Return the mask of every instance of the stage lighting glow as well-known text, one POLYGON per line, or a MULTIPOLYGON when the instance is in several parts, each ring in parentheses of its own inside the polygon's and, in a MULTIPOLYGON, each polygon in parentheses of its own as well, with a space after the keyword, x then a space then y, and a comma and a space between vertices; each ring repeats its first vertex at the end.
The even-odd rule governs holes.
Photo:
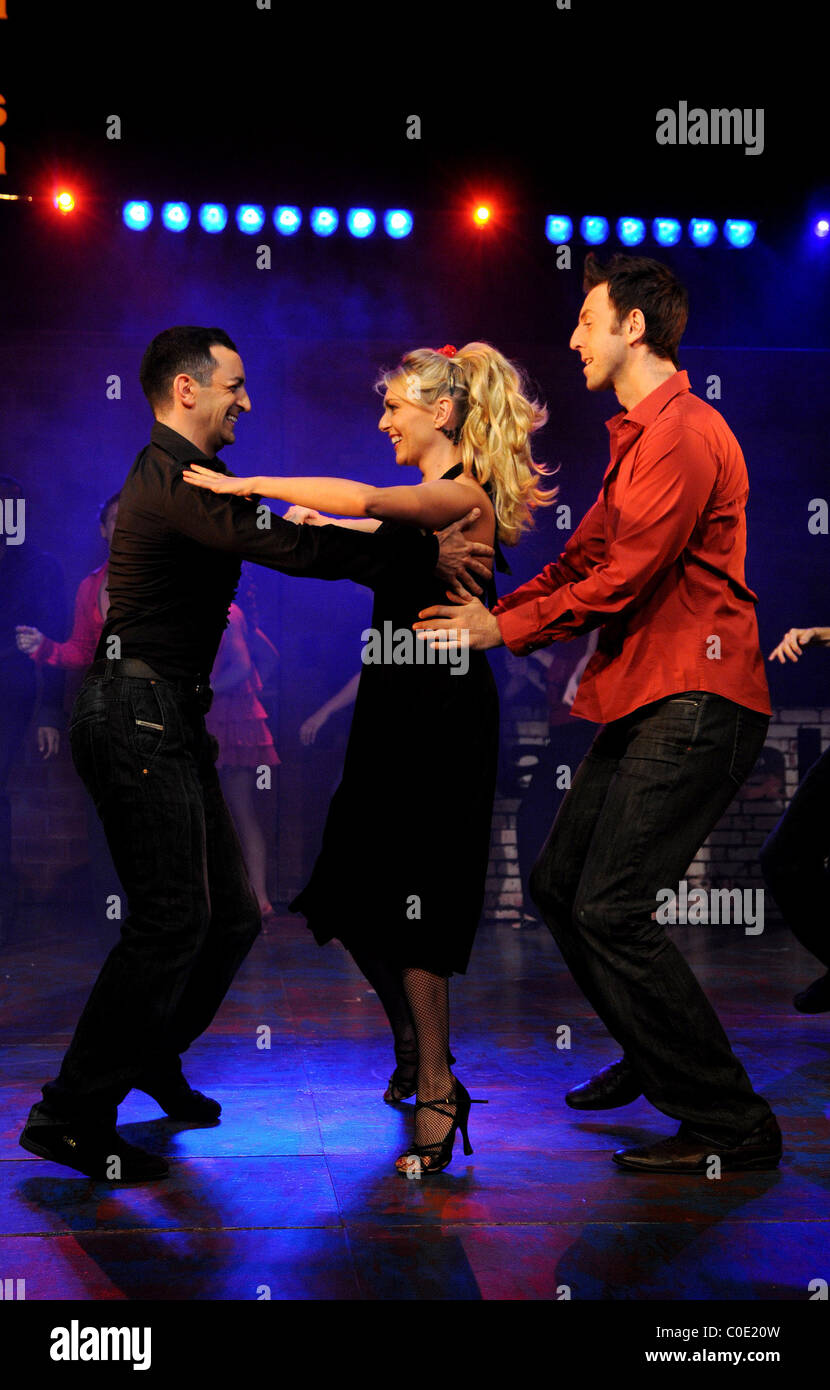
POLYGON ((357 238, 363 238, 369 236, 374 231, 376 224, 376 217, 372 210, 365 208, 353 208, 347 212, 347 226, 350 233, 357 238))
POLYGON ((573 233, 573 223, 570 217, 563 215, 550 215, 546 217, 545 234, 548 240, 557 246, 569 242, 573 233))
POLYGON ((830 232, 830 220, 826 217, 820 217, 815 223, 813 229, 814 235, 821 239, 826 238, 830 232))
POLYGON ((756 224, 748 220, 734 219, 727 219, 724 225, 724 233, 728 242, 736 248, 744 248, 753 242, 756 230, 756 224))
POLYGON ((640 244, 644 239, 646 231, 644 222, 640 218, 622 217, 617 221, 616 228, 617 236, 623 245, 632 246, 640 244))
POLYGON ((70 192, 63 190, 55 194, 54 204, 58 211, 66 215, 75 209, 75 198, 70 192))
POLYGON ((169 230, 175 232, 180 232, 186 229, 191 219, 190 207, 185 203, 179 202, 168 202, 163 205, 161 215, 164 226, 169 230))
POLYGON ((218 233, 224 230, 228 221, 228 211, 226 206, 220 203, 202 204, 198 214, 199 223, 203 230, 209 233, 218 233))
POLYGON ((253 205, 245 204, 238 207, 236 213, 236 222, 239 230, 247 234, 256 234, 263 228, 266 216, 264 208, 260 205, 253 205))
POLYGON ((302 213, 298 206, 280 205, 275 208, 273 216, 274 225, 279 233, 286 236, 296 233, 302 222, 302 213))
POLYGON ((580 226, 581 235, 585 241, 592 245, 602 244, 608 238, 608 221, 605 217, 587 216, 582 219, 580 226))
POLYGON ((390 237, 398 239, 408 236, 413 229, 413 218, 411 213, 402 209, 395 209, 386 211, 384 218, 385 230, 390 237))
POLYGON ((336 229, 339 222, 339 217, 336 209, 321 206, 312 209, 310 220, 312 229, 317 236, 330 236, 336 229))
POLYGON ((142 230, 149 226, 153 216, 153 209, 149 202, 143 201, 132 201, 125 204, 123 210, 123 221, 130 230, 142 230))
POLYGON ((477 225, 482 226, 486 224, 490 219, 491 215, 491 211, 489 207, 482 204, 477 207, 472 215, 477 225))
POLYGON ((716 240, 718 231, 716 223, 710 219, 692 218, 688 225, 688 232, 693 244, 703 247, 711 245, 716 240))
POLYGON ((660 246, 671 246, 677 244, 682 234, 682 230, 680 222, 672 218, 655 218, 652 224, 653 236, 660 246))

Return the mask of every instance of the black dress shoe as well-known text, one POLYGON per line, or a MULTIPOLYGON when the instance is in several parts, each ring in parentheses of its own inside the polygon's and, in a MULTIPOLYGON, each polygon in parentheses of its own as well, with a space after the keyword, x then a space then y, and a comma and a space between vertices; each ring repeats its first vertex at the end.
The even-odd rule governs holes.
POLYGON ((651 1145, 621 1149, 613 1153, 613 1160, 620 1166, 631 1171, 689 1174, 706 1173, 711 1157, 718 1156, 723 1170, 774 1169, 780 1161, 782 1154, 782 1141, 780 1129, 774 1116, 770 1116, 739 1144, 729 1146, 711 1141, 694 1134, 684 1123, 675 1136, 658 1141, 651 1145))
POLYGON ((170 1118, 197 1123, 212 1124, 218 1120, 222 1110, 220 1103, 191 1088, 183 1076, 179 1075, 173 1079, 158 1082, 148 1079, 144 1085, 140 1080, 133 1087, 151 1096, 170 1118))
POLYGON ((566 1103, 572 1108, 582 1110, 607 1109, 623 1106, 632 1102, 642 1094, 642 1090, 630 1065, 624 1057, 603 1069, 595 1076, 568 1091, 565 1097, 566 1103))
POLYGON ((812 1014, 830 1011, 830 970, 824 975, 815 981, 805 989, 794 996, 793 1003, 796 1010, 803 1013, 812 1014))
POLYGON ((61 1121, 45 1115, 40 1105, 35 1104, 19 1140, 20 1146, 37 1156, 74 1169, 96 1180, 134 1182, 161 1178, 168 1175, 169 1167, 166 1160, 130 1144, 112 1128, 61 1121))

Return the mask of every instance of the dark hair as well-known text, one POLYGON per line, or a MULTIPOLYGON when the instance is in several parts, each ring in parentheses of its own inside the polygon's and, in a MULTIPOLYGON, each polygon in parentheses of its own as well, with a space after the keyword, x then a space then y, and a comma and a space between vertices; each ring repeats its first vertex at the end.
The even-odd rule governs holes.
POLYGON ((210 351, 212 345, 218 344, 237 352, 237 346, 223 329, 194 326, 176 326, 163 331, 154 338, 146 350, 142 359, 139 376, 143 392, 154 409, 170 400, 173 380, 179 374, 184 373, 192 377, 202 386, 208 385, 218 364, 210 351))
POLYGON ((640 308, 645 320, 644 343, 656 356, 669 359, 678 368, 677 349, 688 319, 688 292, 667 266, 649 258, 628 256, 617 252, 604 267, 591 251, 585 258, 583 288, 586 294, 598 284, 606 283, 609 299, 616 313, 618 324, 622 323, 633 309, 640 308))
POLYGON ((99 524, 103 526, 105 524, 107 516, 110 510, 120 499, 120 490, 110 496, 107 500, 100 505, 98 513, 99 524))

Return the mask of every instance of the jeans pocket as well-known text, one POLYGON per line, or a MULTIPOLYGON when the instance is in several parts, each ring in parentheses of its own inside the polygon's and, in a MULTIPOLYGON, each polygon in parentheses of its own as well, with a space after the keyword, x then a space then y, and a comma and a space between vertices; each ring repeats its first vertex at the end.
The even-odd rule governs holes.
POLYGON ((731 762, 729 769, 729 776, 739 787, 743 784, 754 768, 765 742, 769 723, 768 717, 758 714, 741 712, 737 715, 731 762))
POLYGON ((166 717, 154 683, 147 681, 140 681, 131 688, 128 701, 130 736, 131 745, 145 768, 157 756, 165 742, 167 727, 166 717))

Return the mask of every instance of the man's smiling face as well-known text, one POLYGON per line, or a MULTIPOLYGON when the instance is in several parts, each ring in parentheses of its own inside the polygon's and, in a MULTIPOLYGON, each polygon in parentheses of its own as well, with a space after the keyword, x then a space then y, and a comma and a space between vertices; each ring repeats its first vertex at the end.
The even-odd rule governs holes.
POLYGON ((204 453, 215 454, 226 445, 235 443, 235 423, 241 413, 250 411, 251 403, 245 388, 245 379, 243 363, 239 354, 219 344, 213 344, 210 349, 211 355, 217 364, 209 385, 199 387, 196 407, 199 422, 203 429, 206 443, 204 453))
POLYGON ((591 392, 613 389, 615 378, 627 362, 627 344, 613 305, 609 299, 607 286, 604 282, 595 286, 586 297, 580 313, 577 327, 570 340, 571 349, 579 352, 584 365, 583 369, 586 385, 591 392))

